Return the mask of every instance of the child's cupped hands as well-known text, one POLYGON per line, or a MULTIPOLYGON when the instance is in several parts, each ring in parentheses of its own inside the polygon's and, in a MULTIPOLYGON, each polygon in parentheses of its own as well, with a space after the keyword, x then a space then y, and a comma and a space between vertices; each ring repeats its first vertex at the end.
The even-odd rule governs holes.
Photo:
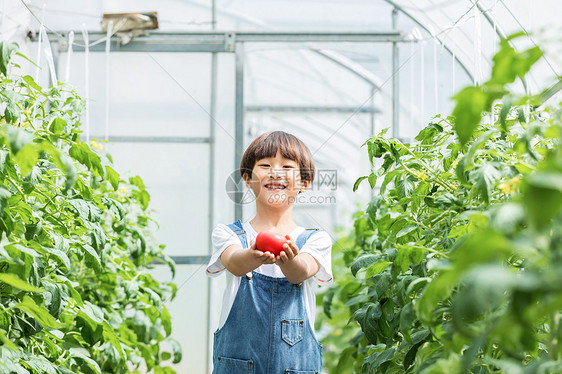
POLYGON ((262 264, 272 264, 276 262, 280 256, 276 256, 269 252, 268 251, 264 252, 260 251, 261 250, 256 249, 255 243, 255 239, 253 239, 250 244, 250 252, 253 258, 262 264))
POLYGON ((299 252, 299 250, 294 241, 292 241, 289 235, 284 235, 287 240, 287 241, 283 246, 284 249, 277 258, 277 263, 278 265, 282 265, 287 263, 291 261, 296 257, 299 252))

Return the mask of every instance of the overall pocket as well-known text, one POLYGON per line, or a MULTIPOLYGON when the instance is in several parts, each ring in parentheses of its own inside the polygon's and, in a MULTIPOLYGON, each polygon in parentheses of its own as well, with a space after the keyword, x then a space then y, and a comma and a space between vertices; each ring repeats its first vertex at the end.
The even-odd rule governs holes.
POLYGON ((213 372, 217 374, 254 374, 254 362, 251 360, 246 360, 231 358, 223 356, 218 356, 217 360, 217 364, 213 372))
POLYGON ((285 342, 291 346, 293 346, 299 342, 303 339, 304 325, 304 320, 296 319, 282 319, 282 325, 281 334, 282 338, 285 342))

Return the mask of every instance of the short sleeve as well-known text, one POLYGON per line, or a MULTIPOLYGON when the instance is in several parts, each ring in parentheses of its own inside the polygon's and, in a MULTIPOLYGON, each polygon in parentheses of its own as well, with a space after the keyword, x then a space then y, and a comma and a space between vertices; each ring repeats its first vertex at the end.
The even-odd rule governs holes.
POLYGON ((320 264, 320 269, 313 277, 317 284, 324 285, 330 285, 333 281, 331 261, 332 241, 331 237, 327 232, 322 230, 310 236, 302 248, 301 253, 308 253, 314 257, 320 264))
POLYGON ((220 275, 225 269, 220 258, 223 251, 228 247, 233 244, 241 245, 240 239, 238 237, 227 225, 219 224, 212 230, 212 239, 213 253, 210 258, 206 271, 208 276, 213 277, 220 275))

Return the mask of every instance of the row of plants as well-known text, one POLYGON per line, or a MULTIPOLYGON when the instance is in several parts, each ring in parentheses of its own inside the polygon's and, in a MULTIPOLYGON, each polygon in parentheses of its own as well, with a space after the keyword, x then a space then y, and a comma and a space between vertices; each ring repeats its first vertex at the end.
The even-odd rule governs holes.
POLYGON ((174 261, 163 254, 163 246, 157 244, 151 234, 154 227, 148 208, 150 197, 141 178, 137 176, 124 180, 114 168, 111 157, 97 141, 88 144, 81 140, 80 117, 86 103, 70 86, 59 83, 47 88, 40 87, 29 75, 21 76, 15 73, 23 70, 13 60, 25 61, 26 57, 18 53, 16 44, 1 42, 0 47, 0 352, 0 373, 116 373, 139 372, 139 368, 157 373, 175 373, 169 364, 181 361, 181 350, 178 343, 171 338, 171 318, 164 303, 175 297, 177 288, 173 282, 158 282, 149 274, 153 261, 164 262, 175 273, 174 261), (171 347, 171 352, 163 351, 163 346, 171 347))
POLYGON ((536 45, 519 53, 509 45, 520 33, 502 41, 494 59, 490 79, 480 86, 468 86, 455 95, 456 104, 451 117, 438 116, 408 144, 385 136, 385 131, 365 142, 372 167, 371 173, 356 180, 354 190, 367 181, 376 192, 366 208, 354 214, 354 230, 334 245, 335 286, 323 294, 320 303, 324 310, 317 323, 329 332, 324 339, 326 367, 330 373, 562 373, 562 179, 562 112, 559 105, 553 108, 544 104, 546 93, 532 96, 513 93, 513 82, 524 77, 543 54, 536 45))

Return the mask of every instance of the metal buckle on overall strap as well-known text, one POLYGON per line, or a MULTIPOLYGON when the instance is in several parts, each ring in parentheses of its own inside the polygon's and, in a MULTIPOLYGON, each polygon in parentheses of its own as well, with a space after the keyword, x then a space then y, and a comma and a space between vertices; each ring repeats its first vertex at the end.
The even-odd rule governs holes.
POLYGON ((252 275, 253 276, 251 272, 247 272, 249 273, 246 273, 246 277, 248 280, 252 279, 252 275))

